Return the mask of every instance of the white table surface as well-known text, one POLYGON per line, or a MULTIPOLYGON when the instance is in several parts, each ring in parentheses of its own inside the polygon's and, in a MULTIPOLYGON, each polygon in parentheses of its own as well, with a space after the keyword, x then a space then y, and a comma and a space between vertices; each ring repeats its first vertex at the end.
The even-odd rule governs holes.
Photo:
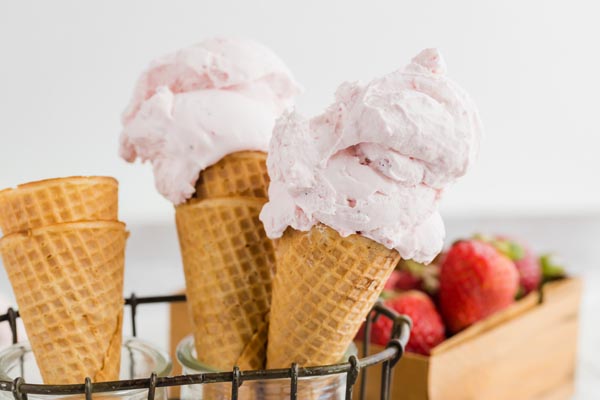
MULTIPOLYGON (((467 236, 477 232, 486 233, 500 233, 517 236, 528 240, 536 250, 557 252, 565 261, 571 274, 583 277, 585 286, 582 304, 577 377, 577 390, 574 399, 580 400, 598 398, 600 391, 600 297, 600 272, 596 254, 596 243, 600 238, 600 216, 513 217, 505 218, 494 217, 446 218, 448 243, 457 238, 467 236)), ((129 226, 131 233, 127 249, 125 287, 125 294, 135 292, 137 296, 164 294, 170 294, 184 287, 184 281, 175 229, 173 224, 159 225, 137 225, 129 226)), ((143 305, 138 310, 138 335, 166 349, 168 341, 168 330, 167 307, 163 305, 143 305)), ((0 267, 0 293, 14 301, 11 289, 4 271, 0 267)), ((125 335, 131 332, 129 316, 125 316, 125 335)))

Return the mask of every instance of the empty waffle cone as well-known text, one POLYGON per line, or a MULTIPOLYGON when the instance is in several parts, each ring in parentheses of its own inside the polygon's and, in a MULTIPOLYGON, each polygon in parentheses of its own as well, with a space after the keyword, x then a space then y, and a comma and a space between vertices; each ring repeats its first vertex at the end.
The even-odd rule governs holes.
POLYGON ((400 259, 399 253, 360 235, 342 237, 334 230, 324 225, 317 225, 309 231, 305 232, 288 229, 280 240, 276 251, 278 268, 273 281, 273 291, 268 340, 267 368, 288 368, 294 362, 302 366, 311 366, 332 364, 340 361, 382 290, 387 279, 400 259))
POLYGON ((116 221, 118 212, 118 183, 115 179, 108 177, 70 177, 64 178, 51 179, 24 184, 13 188, 0 191, 0 228, 4 235, 64 222, 103 220, 116 221))
POLYGON ((176 220, 186 282, 186 291, 198 358, 204 364, 218 370, 230 371, 244 353, 245 366, 249 369, 264 369, 264 358, 246 356, 264 354, 266 335, 257 334, 265 325, 270 307, 272 274, 274 269, 274 253, 272 243, 267 237, 258 216, 266 199, 247 197, 231 197, 194 201, 176 207, 176 220), (253 343, 256 348, 248 349, 248 343, 253 343))
POLYGON ((33 351, 45 384, 83 383, 88 376, 94 381, 116 380, 119 376, 122 331, 124 254, 127 235, 124 223, 96 221, 58 224, 9 235, 0 240, 0 252, 18 303, 20 314, 24 322, 33 351))
POLYGON ((237 196, 261 198, 266 199, 269 185, 269 178, 266 165, 266 154, 262 152, 245 151, 233 153, 224 157, 218 162, 202 171, 196 184, 196 192, 194 197, 199 199, 237 196))

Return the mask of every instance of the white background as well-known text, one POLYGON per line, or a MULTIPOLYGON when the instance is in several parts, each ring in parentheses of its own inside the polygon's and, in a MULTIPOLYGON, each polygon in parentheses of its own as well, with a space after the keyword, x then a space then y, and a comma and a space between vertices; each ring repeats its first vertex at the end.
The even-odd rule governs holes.
MULTIPOLYGON (((253 38, 271 47, 288 65, 307 91, 298 100, 299 111, 309 115, 321 111, 332 99, 333 91, 342 80, 369 80, 403 66, 423 47, 440 47, 446 58, 450 75, 470 92, 479 106, 486 131, 480 159, 471 172, 447 192, 443 206, 450 240, 476 232, 501 232, 526 238, 540 251, 554 250, 564 256, 570 272, 584 277, 587 287, 583 301, 576 399, 597 398, 600 379, 599 315, 600 307, 597 241, 600 230, 600 127, 600 1, 521 1, 517 0, 387 1, 165 1, 16 1, 0 0, 0 188, 47 177, 88 174, 115 175, 121 182, 121 218, 128 223, 132 233, 128 243, 125 293, 136 291, 139 295, 168 293, 184 286, 171 205, 155 192, 150 166, 129 165, 117 157, 120 113, 128 102, 135 79, 151 59, 212 35, 233 35, 253 38)), ((167 331, 165 307, 142 319, 144 336, 165 347, 167 331)), ((4 271, 0 267, 0 291, 14 301, 4 271)))
POLYGON ((130 223, 145 221, 172 221, 173 208, 154 191, 150 166, 128 165, 117 157, 120 113, 127 103, 136 77, 151 59, 212 35, 232 35, 250 37, 269 45, 286 62, 306 90, 297 103, 300 111, 308 115, 318 112, 331 101, 334 88, 343 80, 366 80, 404 66, 422 47, 440 47, 446 58, 450 75, 469 91, 478 103, 486 130, 480 159, 471 173, 448 191, 443 205, 444 215, 483 214, 495 213, 503 215, 585 213, 600 213, 600 187, 597 176, 600 171, 598 118, 600 114, 599 3, 595 1, 315 1, 50 1, 1 1, 0 10, 0 188, 46 177, 87 174, 109 174, 121 181, 121 218, 130 223))

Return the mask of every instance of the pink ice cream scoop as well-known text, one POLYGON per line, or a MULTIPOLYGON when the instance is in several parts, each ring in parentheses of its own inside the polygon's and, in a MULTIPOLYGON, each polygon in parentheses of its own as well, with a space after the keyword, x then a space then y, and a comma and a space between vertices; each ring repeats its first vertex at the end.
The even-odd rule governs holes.
POLYGON ((120 140, 120 156, 132 163, 137 157, 143 161, 149 160, 153 166, 156 186, 160 193, 177 205, 189 198, 194 192, 194 185, 201 171, 230 153, 246 150, 267 151, 272 129, 277 117, 292 104, 293 98, 300 93, 300 88, 283 62, 268 48, 249 40, 213 38, 153 61, 137 82, 132 99, 122 117, 123 129, 120 140))
POLYGON ((270 178, 269 201, 262 210, 260 217, 270 238, 279 238, 288 226, 305 231, 320 222, 333 228, 343 236, 357 233, 397 250, 403 258, 428 263, 442 250, 445 228, 437 207, 445 186, 466 173, 476 157, 482 129, 477 110, 468 94, 446 76, 446 67, 440 53, 434 49, 427 49, 418 54, 407 67, 363 85, 356 83, 344 83, 337 89, 335 101, 324 113, 309 120, 294 112, 284 114, 275 125, 267 162, 270 178))

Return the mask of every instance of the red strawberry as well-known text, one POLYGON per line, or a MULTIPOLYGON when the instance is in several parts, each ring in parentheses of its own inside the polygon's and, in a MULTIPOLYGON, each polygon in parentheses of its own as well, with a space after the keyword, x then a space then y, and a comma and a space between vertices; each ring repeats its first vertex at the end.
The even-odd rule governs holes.
POLYGON ((455 243, 449 250, 441 266, 439 297, 441 312, 448 327, 451 332, 457 332, 486 317, 508 306, 513 302, 518 289, 519 277, 517 270, 513 262, 494 248, 491 244, 476 240, 468 240, 455 243))
POLYGON ((514 261, 520 276, 520 283, 523 293, 526 294, 539 288, 542 277, 542 272, 539 260, 529 248, 524 247, 525 251, 524 256, 520 259, 514 261))
POLYGON ((542 279, 542 269, 539 260, 534 253, 531 248, 522 242, 502 235, 491 238, 482 236, 475 237, 493 245, 499 251, 505 255, 513 261, 519 273, 520 279, 520 285, 519 296, 525 295, 538 288, 542 279))
POLYGON ((401 291, 409 290, 414 289, 418 289, 421 285, 421 279, 413 274, 409 271, 404 269, 398 269, 393 271, 385 285, 384 290, 401 291))
MULTIPOLYGON (((407 351, 428 355, 430 350, 445 339, 445 329, 441 317, 437 311, 432 301, 427 295, 422 292, 413 290, 401 294, 385 301, 384 304, 389 307, 402 314, 410 316, 413 322, 410 339, 407 345, 407 351)), ((372 326, 371 337, 371 342, 383 346, 387 344, 390 339, 392 327, 392 321, 381 316, 372 326)))
POLYGON ((389 291, 406 291, 415 289, 424 291, 430 294, 434 294, 438 287, 439 265, 432 263, 428 265, 421 264, 411 260, 401 260, 396 268, 392 273, 385 286, 384 290, 389 291))

